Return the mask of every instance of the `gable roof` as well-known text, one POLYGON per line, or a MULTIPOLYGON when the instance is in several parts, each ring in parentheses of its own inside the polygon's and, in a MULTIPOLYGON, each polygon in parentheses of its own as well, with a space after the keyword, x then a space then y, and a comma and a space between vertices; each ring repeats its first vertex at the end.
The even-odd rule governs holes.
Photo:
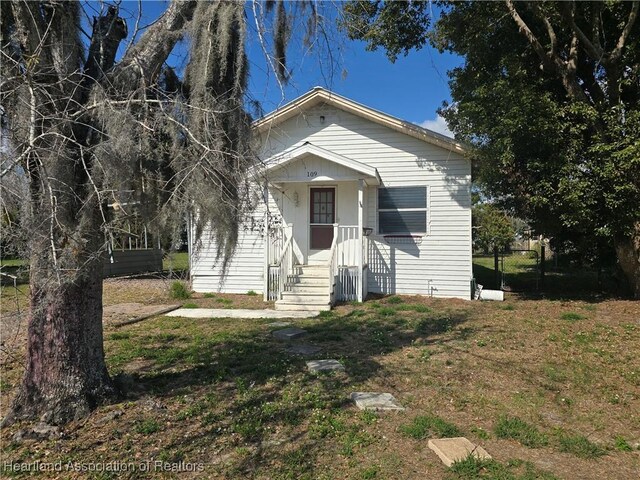
POLYGON ((464 154, 465 150, 463 145, 453 139, 371 108, 339 95, 321 87, 317 86, 308 92, 254 122, 253 127, 259 132, 265 131, 299 114, 304 110, 319 104, 324 103, 399 132, 457 153, 464 154))
POLYGON ((313 155, 333 163, 337 164, 354 171, 364 176, 367 184, 374 185, 379 185, 381 182, 377 169, 371 166, 362 163, 312 144, 308 141, 303 144, 289 149, 264 161, 265 172, 276 170, 302 158, 308 155, 313 155))

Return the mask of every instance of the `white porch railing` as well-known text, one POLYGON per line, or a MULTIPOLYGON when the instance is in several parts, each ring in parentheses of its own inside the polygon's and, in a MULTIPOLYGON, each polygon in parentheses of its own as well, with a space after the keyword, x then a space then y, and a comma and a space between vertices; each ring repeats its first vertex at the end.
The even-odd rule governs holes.
POLYGON ((289 277, 293 272, 294 255, 293 250, 293 225, 289 225, 285 227, 278 227, 270 230, 267 236, 266 257, 265 261, 267 262, 266 268, 267 272, 266 299, 272 301, 278 300, 282 298, 282 293, 286 290, 289 277))
MULTIPOLYGON (((369 241, 358 226, 349 225, 345 226, 334 224, 334 234, 327 262, 332 287, 332 303, 337 300, 344 301, 358 301, 363 299, 367 292, 367 277, 369 241)), ((282 293, 287 290, 288 280, 293 273, 293 268, 296 257, 293 252, 293 225, 269 229, 265 255, 267 281, 265 299, 272 301, 282 299, 282 293)))
POLYGON ((339 243, 340 229, 338 225, 334 224, 333 238, 332 243, 330 248, 328 265, 329 265, 330 286, 329 286, 331 293, 331 304, 333 304, 337 298, 336 293, 337 295, 336 289, 334 289, 334 285, 339 274, 339 260, 338 247, 339 243))
POLYGON ((352 226, 337 226, 337 239, 336 251, 337 263, 335 271, 336 287, 334 294, 336 300, 349 301, 359 301, 363 299, 367 292, 367 284, 366 279, 368 264, 368 237, 364 236, 361 227, 350 225, 352 226))

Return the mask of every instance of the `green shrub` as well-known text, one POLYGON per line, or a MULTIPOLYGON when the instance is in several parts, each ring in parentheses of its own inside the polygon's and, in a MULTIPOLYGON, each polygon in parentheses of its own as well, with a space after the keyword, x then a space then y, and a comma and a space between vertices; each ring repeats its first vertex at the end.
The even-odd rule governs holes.
POLYGON ((387 299, 387 303, 392 304, 399 304, 404 302, 404 301, 401 297, 397 296, 392 296, 387 299))
POLYGON ((191 294, 187 287, 183 282, 179 281, 174 281, 170 287, 170 297, 174 299, 189 299, 191 296, 191 294))
POLYGON ((251 290, 250 289, 247 293, 248 296, 256 296, 258 295, 255 291, 251 290))

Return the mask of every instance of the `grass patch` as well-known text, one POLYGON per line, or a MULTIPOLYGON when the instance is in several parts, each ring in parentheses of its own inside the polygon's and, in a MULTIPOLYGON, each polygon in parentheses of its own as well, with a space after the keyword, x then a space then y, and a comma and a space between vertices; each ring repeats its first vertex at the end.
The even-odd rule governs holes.
POLYGON ((356 451, 368 446, 373 443, 374 439, 372 435, 365 431, 358 428, 358 426, 353 426, 341 437, 339 453, 343 455, 349 457, 353 456, 356 452, 356 451))
POLYGON ((209 293, 204 293, 203 296, 205 298, 215 298, 215 294, 208 292, 209 293))
POLYGON ((570 321, 577 321, 585 319, 585 316, 582 315, 574 312, 565 312, 559 317, 563 320, 570 321))
POLYGON ((176 299, 189 299, 191 296, 191 294, 184 282, 178 281, 174 281, 171 285, 169 294, 171 298, 176 299))
POLYGON ((451 476, 449 478, 460 480, 557 480, 557 477, 547 472, 537 469, 532 463, 519 460, 512 460, 504 464, 493 459, 483 460, 471 455, 464 459, 453 464, 450 469, 451 476))
POLYGON ((392 307, 380 307, 377 311, 378 314, 382 316, 389 316, 393 315, 397 313, 397 309, 392 307))
POLYGON ((191 302, 187 302, 182 305, 182 308, 191 309, 195 308, 199 308, 200 307, 196 304, 191 302))
POLYGON ((629 443, 627 442, 625 438, 621 436, 617 436, 615 439, 615 446, 616 450, 625 452, 632 451, 633 449, 629 443))
POLYGON ((378 478, 379 471, 379 467, 375 465, 373 465, 364 469, 361 474, 361 478, 364 480, 369 480, 373 479, 378 478))
POLYGON ((160 424, 154 419, 147 419, 140 422, 136 423, 134 430, 135 432, 140 434, 149 435, 158 432, 160 429, 160 424))
MULTIPOLYGON (((95 462, 97 440, 106 455, 126 462, 141 459, 206 463, 203 478, 325 479, 396 478, 528 480, 554 478, 521 462, 507 462, 508 456, 499 456, 500 461, 467 465, 467 470, 448 470, 426 449, 427 438, 463 434, 476 443, 498 439, 493 429, 502 413, 532 424, 505 421, 500 425, 514 455, 533 459, 549 451, 564 458, 545 467, 560 478, 627 478, 637 465, 634 413, 637 405, 636 389, 640 376, 633 353, 640 349, 640 304, 626 300, 595 299, 600 315, 589 314, 584 301, 565 302, 511 297, 516 312, 503 311, 499 302, 476 304, 454 300, 402 296, 404 303, 388 304, 388 297, 358 305, 342 304, 318 318, 286 320, 310 332, 302 342, 324 348, 315 358, 336 358, 346 365, 347 375, 309 376, 303 356, 288 355, 266 326, 271 320, 156 318, 119 328, 113 327, 108 312, 104 330, 106 362, 124 395, 121 418, 105 420, 113 407, 101 407, 66 439, 62 451, 47 443, 8 444, 0 450, 10 460, 34 462, 47 451, 47 461, 95 462), (398 416, 354 409, 348 395, 353 391, 386 388, 411 393, 403 401, 414 409, 398 416), (606 449, 607 456, 586 461, 576 455, 593 458, 593 445, 565 437, 564 448, 573 454, 560 453, 561 434, 589 433, 586 422, 598 433, 596 453, 606 449), (558 318, 567 310, 585 315, 583 322, 569 323, 558 318), (540 444, 548 437, 548 450, 532 450, 518 442, 540 444), (396 315, 380 315, 379 308, 394 308, 396 315), (206 459, 222 459, 208 464, 206 459)), ((170 282, 145 279, 138 287, 135 280, 105 281, 106 307, 125 301, 167 304, 170 282)), ((172 302, 216 306, 218 298, 232 299, 234 308, 262 304, 262 297, 214 293, 193 295, 193 299, 172 302)), ((15 359, 8 358, 0 387, 3 397, 10 398, 20 384, 23 356, 16 347, 15 359)), ((2 432, 10 440, 19 425, 2 432)), ((4 297, 2 315, 11 305, 4 297)))
POLYGON ((189 257, 188 252, 174 252, 170 253, 163 258, 163 270, 185 271, 189 269, 189 257))
POLYGON ((606 453, 605 449, 591 441, 583 435, 573 435, 561 434, 559 437, 559 449, 563 452, 572 454, 582 458, 591 459, 599 457, 606 453))
POLYGON ((29 264, 28 260, 23 259, 9 258, 4 258, 0 259, 0 265, 4 267, 19 267, 28 266, 29 264))
POLYGON ((508 417, 504 416, 499 419, 494 428, 494 432, 498 438, 508 438, 516 440, 526 446, 533 448, 537 448, 548 445, 548 439, 546 435, 538 431, 537 428, 516 417, 508 417))
POLYGON ((248 296, 256 296, 258 295, 255 291, 251 290, 250 289, 247 293, 248 296))
POLYGON ((480 427, 475 427, 475 426, 471 428, 471 432, 477 436, 479 438, 483 440, 487 440, 491 437, 490 436, 489 432, 480 427))
POLYGON ((397 296, 391 296, 385 301, 389 304, 399 304, 404 303, 404 301, 401 297, 397 296))
POLYGON ((433 315, 424 318, 418 321, 415 328, 416 333, 427 335, 445 333, 452 329, 454 325, 452 318, 447 315, 433 315))
POLYGON ((109 334, 107 338, 114 341, 125 340, 131 338, 131 333, 127 332, 114 332, 116 333, 109 334))
POLYGON ((454 424, 450 423, 435 415, 416 416, 410 424, 400 426, 400 430, 403 434, 412 438, 421 440, 429 437, 434 438, 456 437, 461 436, 461 432, 454 424))
POLYGON ((413 312, 414 311, 418 313, 427 313, 432 311, 432 309, 425 305, 419 304, 415 304, 417 305, 412 305, 413 312))

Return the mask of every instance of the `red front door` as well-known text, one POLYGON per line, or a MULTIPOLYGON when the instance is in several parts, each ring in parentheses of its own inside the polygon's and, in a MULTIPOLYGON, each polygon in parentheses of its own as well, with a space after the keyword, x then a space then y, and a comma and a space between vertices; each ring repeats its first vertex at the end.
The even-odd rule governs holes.
POLYGON ((335 188, 310 188, 310 248, 313 250, 327 249, 331 247, 333 239, 336 206, 335 205, 335 188))

